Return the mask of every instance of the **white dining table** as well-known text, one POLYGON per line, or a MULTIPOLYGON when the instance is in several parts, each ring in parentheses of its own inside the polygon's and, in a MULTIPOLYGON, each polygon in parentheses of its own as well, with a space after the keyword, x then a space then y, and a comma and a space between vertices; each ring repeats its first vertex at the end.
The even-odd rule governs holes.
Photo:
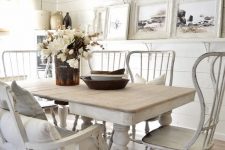
POLYGON ((160 125, 167 125, 171 124, 172 120, 171 114, 172 110, 183 105, 193 101, 195 94, 195 89, 191 88, 178 87, 168 86, 152 85, 148 84, 133 84, 129 83, 124 89, 116 90, 95 90, 89 89, 86 85, 82 83, 76 86, 60 86, 56 85, 54 80, 50 79, 41 79, 43 80, 27 81, 22 81, 18 82, 19 85, 28 90, 35 95, 45 98, 50 99, 69 102, 70 113, 81 115, 83 121, 82 128, 92 125, 92 118, 113 123, 114 132, 113 139, 112 150, 128 150, 127 144, 129 143, 129 137, 128 133, 130 125, 134 125, 145 120, 152 118, 156 116, 160 115, 159 120, 160 125))

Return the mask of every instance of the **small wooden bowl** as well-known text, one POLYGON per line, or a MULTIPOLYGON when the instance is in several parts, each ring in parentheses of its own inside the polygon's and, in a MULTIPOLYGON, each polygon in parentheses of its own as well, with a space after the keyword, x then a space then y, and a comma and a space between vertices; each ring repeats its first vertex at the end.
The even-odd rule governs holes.
POLYGON ((124 74, 125 70, 124 68, 122 69, 120 69, 112 71, 97 71, 93 70, 92 69, 91 74, 102 74, 113 75, 117 75, 124 74))
POLYGON ((125 88, 129 80, 129 79, 112 80, 92 80, 90 76, 86 76, 88 77, 81 77, 81 78, 86 84, 90 89, 101 90, 112 90, 121 89, 125 88))

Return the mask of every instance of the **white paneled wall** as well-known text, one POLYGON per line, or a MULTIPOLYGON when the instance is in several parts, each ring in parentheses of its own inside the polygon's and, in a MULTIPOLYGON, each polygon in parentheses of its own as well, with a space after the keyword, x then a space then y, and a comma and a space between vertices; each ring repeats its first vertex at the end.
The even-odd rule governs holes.
MULTIPOLYGON (((153 43, 152 49, 157 50, 174 50, 176 53, 176 57, 174 69, 174 79, 173 86, 189 87, 193 87, 192 80, 192 67, 196 59, 202 54, 206 52, 203 42, 186 42, 178 43, 180 42, 170 43, 167 42, 163 43, 153 43)), ((80 25, 84 30, 88 25, 92 25, 94 17, 94 8, 104 6, 115 4, 120 4, 124 1, 120 0, 61 0, 57 0, 57 9, 64 12, 69 12, 72 19, 72 24, 74 28, 80 25)), ((185 126, 191 128, 196 128, 198 121, 198 114, 200 110, 197 95, 194 103, 188 104, 173 111, 173 124, 181 126, 185 126)), ((201 74, 200 73, 201 78, 200 82, 203 83, 203 90, 207 95, 206 100, 209 105, 211 104, 212 92, 212 88, 208 81, 208 72, 204 71, 206 68, 208 62, 204 65, 200 66, 201 74)), ((124 43, 120 44, 116 43, 108 43, 104 45, 106 49, 129 50, 147 50, 145 44, 128 44, 124 43)), ((225 130, 224 126, 225 120, 225 104, 224 102, 222 113, 216 134, 216 138, 225 140, 225 130)), ((215 51, 225 51, 225 42, 216 42, 211 44, 211 49, 215 51)), ((82 73, 84 74, 88 73, 88 68, 87 64, 83 63, 82 73)))

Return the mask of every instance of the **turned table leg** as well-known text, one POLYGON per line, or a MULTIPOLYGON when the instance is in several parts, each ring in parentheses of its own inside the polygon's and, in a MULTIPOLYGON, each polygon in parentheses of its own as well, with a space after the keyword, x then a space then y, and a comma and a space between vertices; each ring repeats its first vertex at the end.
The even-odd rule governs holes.
POLYGON ((127 144, 129 143, 129 136, 128 134, 129 126, 120 125, 118 124, 114 124, 113 126, 114 130, 113 139, 112 150, 128 150, 127 144))
POLYGON ((94 124, 90 121, 94 120, 92 118, 84 117, 86 116, 81 116, 82 121, 83 119, 83 124, 82 122, 81 128, 82 130, 94 124))
POLYGON ((172 122, 172 116, 171 115, 172 111, 170 111, 165 113, 161 115, 160 114, 159 120, 159 124, 160 122, 161 126, 170 125, 172 122))
POLYGON ((59 105, 58 108, 58 114, 60 123, 60 127, 62 128, 66 128, 67 124, 66 121, 68 113, 68 107, 65 105, 59 105))

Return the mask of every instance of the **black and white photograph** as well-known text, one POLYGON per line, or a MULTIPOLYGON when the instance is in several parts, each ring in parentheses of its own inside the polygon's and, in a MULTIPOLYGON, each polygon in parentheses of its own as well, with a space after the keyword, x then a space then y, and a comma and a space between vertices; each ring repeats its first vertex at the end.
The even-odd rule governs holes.
POLYGON ((217 0, 190 0, 181 0, 177 12, 176 33, 177 36, 186 37, 198 36, 201 37, 208 37, 215 36, 216 34, 218 18, 217 7, 217 0))
POLYGON ((133 13, 132 11, 130 25, 129 39, 143 39, 164 38, 168 38, 170 35, 171 27, 171 23, 168 23, 172 20, 170 18, 172 13, 169 0, 155 0, 151 1, 145 0, 140 0, 135 2, 132 8, 133 13))
POLYGON ((139 8, 139 12, 137 30, 141 32, 154 32, 161 31, 165 30, 165 21, 166 17, 167 5, 163 3, 158 3, 160 4, 155 4, 147 6, 144 6, 139 8))

